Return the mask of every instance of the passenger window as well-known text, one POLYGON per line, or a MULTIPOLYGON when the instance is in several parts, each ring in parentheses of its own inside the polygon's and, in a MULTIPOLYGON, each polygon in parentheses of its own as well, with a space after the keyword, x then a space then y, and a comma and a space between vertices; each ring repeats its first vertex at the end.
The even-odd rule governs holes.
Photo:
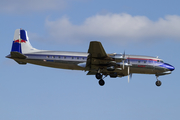
POLYGON ((49 58, 49 56, 46 57, 49 58))

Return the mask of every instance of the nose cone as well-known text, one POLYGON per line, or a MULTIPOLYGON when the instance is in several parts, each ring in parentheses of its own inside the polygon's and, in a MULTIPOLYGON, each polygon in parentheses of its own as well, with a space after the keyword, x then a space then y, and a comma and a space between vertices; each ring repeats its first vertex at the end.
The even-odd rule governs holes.
POLYGON ((171 65, 166 63, 165 64, 164 62, 164 67, 170 70, 171 71, 172 71, 176 68, 171 65))

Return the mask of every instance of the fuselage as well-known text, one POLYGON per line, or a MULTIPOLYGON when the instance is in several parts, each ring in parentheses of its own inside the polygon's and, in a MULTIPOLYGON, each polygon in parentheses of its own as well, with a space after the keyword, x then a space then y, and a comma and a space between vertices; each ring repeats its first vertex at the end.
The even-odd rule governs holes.
MULTIPOLYGON (((34 64, 44 66, 56 68, 66 69, 77 70, 85 70, 87 71, 86 67, 86 63, 89 53, 81 52, 70 52, 56 51, 52 51, 40 50, 37 52, 23 54, 28 57, 25 59, 20 59, 12 58, 14 59, 21 62, 34 64)), ((130 63, 130 73, 149 74, 155 74, 159 76, 160 75, 170 74, 174 69, 174 67, 173 66, 163 62, 163 60, 155 57, 146 56, 134 55, 127 55, 124 57, 128 58, 124 61, 125 67, 122 71, 123 64, 121 60, 121 62, 118 62, 119 58, 123 57, 122 56, 122 54, 107 54, 111 57, 112 57, 116 65, 116 68, 112 71, 117 73, 119 77, 128 75, 127 74, 127 68, 126 64, 128 63, 128 66, 130 63)), ((107 73, 109 72, 105 67, 103 73, 107 73)))

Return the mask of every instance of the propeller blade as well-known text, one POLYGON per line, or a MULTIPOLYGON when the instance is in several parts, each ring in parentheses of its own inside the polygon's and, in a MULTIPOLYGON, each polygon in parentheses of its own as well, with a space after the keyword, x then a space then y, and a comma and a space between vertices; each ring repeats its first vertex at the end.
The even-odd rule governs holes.
POLYGON ((129 57, 128 58, 128 66, 130 64, 129 57))
POLYGON ((130 76, 129 75, 130 67, 128 65, 128 84, 129 82, 129 78, 130 76))
POLYGON ((125 52, 124 50, 123 57, 124 59, 125 57, 125 52))
POLYGON ((130 75, 130 80, 132 77, 132 72, 130 75))
POLYGON ((132 76, 132 74, 130 74, 130 65, 129 56, 128 59, 128 84, 130 80, 130 79, 132 76))
POLYGON ((123 70, 124 68, 124 59, 123 61, 123 70))
POLYGON ((125 56, 125 52, 124 50, 123 57, 123 70, 124 68, 124 64, 125 56))

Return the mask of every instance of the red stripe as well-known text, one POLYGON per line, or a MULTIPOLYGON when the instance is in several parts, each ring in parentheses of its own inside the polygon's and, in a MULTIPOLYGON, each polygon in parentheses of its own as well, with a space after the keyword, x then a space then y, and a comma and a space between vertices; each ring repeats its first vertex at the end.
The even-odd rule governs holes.
POLYGON ((146 60, 157 61, 156 59, 151 59, 139 58, 128 58, 128 59, 141 60, 146 60))

